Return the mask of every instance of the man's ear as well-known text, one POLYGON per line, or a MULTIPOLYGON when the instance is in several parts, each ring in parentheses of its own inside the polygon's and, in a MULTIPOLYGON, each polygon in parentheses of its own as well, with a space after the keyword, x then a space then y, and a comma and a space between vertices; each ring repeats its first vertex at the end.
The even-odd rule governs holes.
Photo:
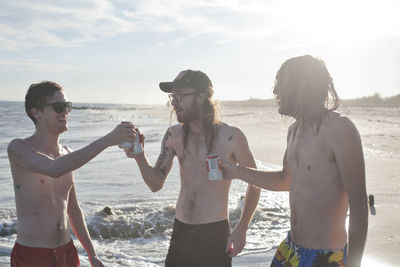
POLYGON ((40 117, 40 114, 39 109, 38 109, 34 107, 33 106, 30 110, 31 115, 35 118, 36 122, 40 117))

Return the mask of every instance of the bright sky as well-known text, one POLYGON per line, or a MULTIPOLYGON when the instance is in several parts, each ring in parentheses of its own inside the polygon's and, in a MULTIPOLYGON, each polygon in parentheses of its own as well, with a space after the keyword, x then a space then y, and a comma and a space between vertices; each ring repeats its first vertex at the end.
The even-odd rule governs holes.
POLYGON ((400 95, 400 0, 355 0, 351 1, 339 0, 330 1, 314 0, 299 1, 269 0, 99 0, 67 0, 63 1, 47 0, 0 0, 0 100, 11 100, 22 101, 30 84, 44 80, 52 80, 63 85, 68 100, 75 102, 127 103, 138 104, 156 104, 167 103, 168 97, 158 89, 158 82, 173 80, 180 71, 188 68, 201 70, 208 74, 213 82, 216 100, 260 98, 272 98, 272 88, 276 72, 284 61, 290 57, 308 54, 322 58, 326 63, 341 98, 352 98, 371 95, 377 92, 384 96, 400 95))

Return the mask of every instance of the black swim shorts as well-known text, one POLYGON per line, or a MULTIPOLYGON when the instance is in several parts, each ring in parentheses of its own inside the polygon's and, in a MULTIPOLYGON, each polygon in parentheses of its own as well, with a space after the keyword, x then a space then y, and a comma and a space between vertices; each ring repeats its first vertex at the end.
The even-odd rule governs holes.
POLYGON ((218 222, 203 224, 187 224, 175 219, 173 229, 170 245, 165 263, 165 267, 231 267, 232 258, 225 251, 228 238, 230 233, 228 220, 225 220, 218 222))

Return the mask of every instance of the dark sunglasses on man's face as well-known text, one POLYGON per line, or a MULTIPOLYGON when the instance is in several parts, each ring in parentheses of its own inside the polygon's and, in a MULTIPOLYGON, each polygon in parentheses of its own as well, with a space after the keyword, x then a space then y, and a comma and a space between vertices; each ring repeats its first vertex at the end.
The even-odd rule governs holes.
POLYGON ((65 111, 70 112, 72 109, 72 103, 70 102, 57 102, 53 103, 49 103, 44 105, 44 107, 48 106, 52 106, 53 108, 56 113, 63 113, 65 111))

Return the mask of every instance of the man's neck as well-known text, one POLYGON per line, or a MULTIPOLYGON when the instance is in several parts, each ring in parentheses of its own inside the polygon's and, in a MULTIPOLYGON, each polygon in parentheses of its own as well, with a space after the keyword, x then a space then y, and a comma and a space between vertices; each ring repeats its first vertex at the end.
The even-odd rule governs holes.
POLYGON ((196 121, 189 122, 189 125, 190 133, 195 134, 201 134, 199 135, 203 134, 203 128, 200 120, 196 120, 196 121))
POLYGON ((36 149, 39 149, 40 151, 54 154, 59 152, 59 134, 55 134, 48 131, 43 130, 39 129, 36 129, 35 133, 29 138, 32 143, 36 149))

